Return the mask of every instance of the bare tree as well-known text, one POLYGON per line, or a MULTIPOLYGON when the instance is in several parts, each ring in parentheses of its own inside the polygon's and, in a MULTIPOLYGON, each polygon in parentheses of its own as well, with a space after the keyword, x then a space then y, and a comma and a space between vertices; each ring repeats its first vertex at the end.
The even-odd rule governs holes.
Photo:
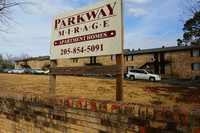
POLYGON ((26 4, 33 4, 30 2, 17 2, 17 0, 0 0, 0 32, 7 33, 9 33, 9 30, 12 29, 11 24, 11 22, 15 22, 12 16, 12 10, 10 10, 14 7, 18 7, 24 11, 23 7, 22 6, 26 4))
POLYGON ((200 11, 200 0, 180 0, 180 6, 182 10, 182 15, 179 16, 181 17, 180 20, 181 21, 184 23, 185 23, 185 19, 187 20, 193 17, 194 17, 195 13, 200 11))
POLYGON ((26 53, 21 53, 20 55, 15 58, 18 60, 22 60, 30 58, 30 56, 26 53))
POLYGON ((15 56, 11 54, 7 53, 5 53, 3 57, 3 62, 8 65, 11 66, 15 64, 13 63, 17 60, 22 60, 30 58, 30 56, 26 53, 22 53, 18 56, 15 56))
POLYGON ((5 53, 3 58, 3 62, 8 65, 11 66, 14 64, 15 57, 11 54, 7 53, 5 53))

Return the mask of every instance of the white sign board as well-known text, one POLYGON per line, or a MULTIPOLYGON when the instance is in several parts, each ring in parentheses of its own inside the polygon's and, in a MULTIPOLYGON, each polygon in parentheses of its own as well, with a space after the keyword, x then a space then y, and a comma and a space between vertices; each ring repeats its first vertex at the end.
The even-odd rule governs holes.
POLYGON ((122 36, 121 19, 121 0, 105 0, 82 8, 74 10, 73 11, 56 16, 53 17, 52 22, 51 48, 50 57, 51 60, 55 59, 70 58, 84 57, 95 56, 107 55, 116 54, 122 54, 122 47, 121 40, 122 36))

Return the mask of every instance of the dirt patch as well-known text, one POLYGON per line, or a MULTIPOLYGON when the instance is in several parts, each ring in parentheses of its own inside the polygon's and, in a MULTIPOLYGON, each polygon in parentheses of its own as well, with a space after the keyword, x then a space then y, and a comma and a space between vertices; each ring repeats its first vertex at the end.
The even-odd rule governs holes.
MULTIPOLYGON (((144 88, 144 90, 148 91, 157 95, 161 97, 165 97, 167 99, 171 100, 175 100, 176 103, 183 103, 188 104, 195 103, 200 104, 200 87, 184 86, 172 86, 168 87, 148 87, 144 88), (174 98, 174 95, 178 95, 176 96, 174 98)), ((154 102, 150 102, 154 104, 156 102, 152 101, 154 102)))

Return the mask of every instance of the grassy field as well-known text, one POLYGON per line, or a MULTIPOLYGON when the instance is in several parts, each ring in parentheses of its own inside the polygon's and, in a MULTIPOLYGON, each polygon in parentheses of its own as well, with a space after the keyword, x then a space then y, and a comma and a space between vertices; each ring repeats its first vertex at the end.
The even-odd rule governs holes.
MULTIPOLYGON (((166 84, 162 83, 156 83, 140 81, 124 81, 124 101, 145 104, 151 104, 155 105, 162 104, 166 106, 182 106, 186 107, 190 109, 200 109, 200 87, 189 86, 173 85, 166 84)), ((56 94, 64 95, 72 97, 88 98, 92 99, 111 100, 115 100, 116 86, 116 81, 113 79, 99 79, 88 77, 61 76, 57 76, 56 83, 56 94)), ((12 90, 17 91, 34 92, 39 93, 48 92, 49 86, 49 76, 45 75, 40 75, 6 74, 0 74, 0 89, 12 90)))

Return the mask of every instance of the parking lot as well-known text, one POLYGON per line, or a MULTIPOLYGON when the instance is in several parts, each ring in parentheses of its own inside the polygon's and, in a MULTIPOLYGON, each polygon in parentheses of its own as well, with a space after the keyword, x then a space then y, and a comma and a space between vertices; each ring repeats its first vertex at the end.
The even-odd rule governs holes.
MULTIPOLYGON (((158 82, 163 83, 174 85, 178 85, 189 86, 199 86, 200 88, 200 80, 185 79, 160 79, 162 80, 158 82)), ((99 76, 86 76, 89 77, 103 79, 114 79, 117 77, 99 76)), ((147 82, 147 83, 151 81, 143 80, 135 80, 137 83, 137 81, 140 82, 147 82)), ((127 81, 131 79, 125 78, 123 79, 127 81)))
POLYGON ((178 85, 189 86, 200 86, 200 80, 193 80, 189 79, 187 80, 181 79, 183 80, 173 79, 163 79, 159 82, 164 83, 166 83, 174 85, 178 85))

